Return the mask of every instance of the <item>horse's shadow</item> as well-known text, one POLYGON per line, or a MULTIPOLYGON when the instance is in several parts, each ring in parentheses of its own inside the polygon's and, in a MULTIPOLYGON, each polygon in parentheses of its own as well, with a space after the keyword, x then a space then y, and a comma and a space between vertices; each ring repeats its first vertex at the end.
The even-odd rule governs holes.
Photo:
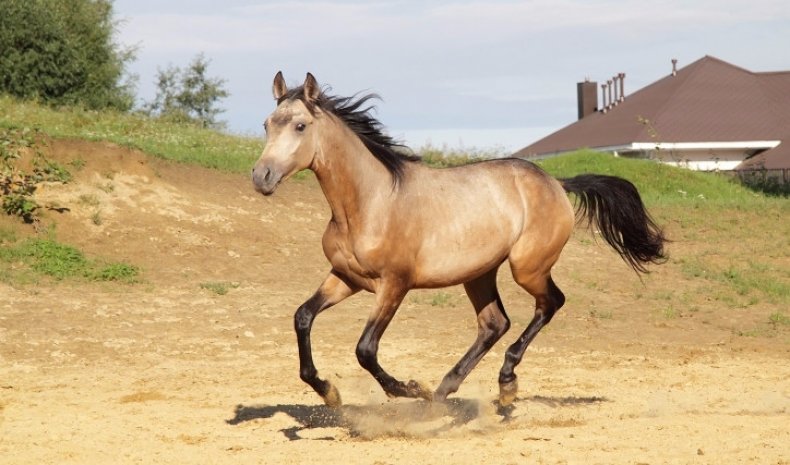
MULTIPOLYGON (((408 402, 390 402, 379 405, 344 405, 338 408, 331 408, 324 405, 309 405, 287 404, 255 406, 236 405, 234 417, 225 421, 232 426, 259 419, 270 419, 281 412, 295 421, 297 425, 279 430, 290 440, 306 439, 299 434, 311 430, 339 428, 347 431, 350 436, 355 437, 419 435, 425 437, 435 436, 467 424, 484 416, 503 422, 510 422, 516 406, 531 402, 540 403, 553 408, 590 405, 609 401, 604 397, 567 397, 533 396, 528 398, 518 399, 516 403, 507 407, 501 407, 493 403, 489 409, 485 403, 478 400, 453 398, 443 402, 430 402, 419 400, 408 402)), ((335 439, 332 435, 312 439, 331 440, 335 439)))
MULTIPOLYGON (((280 430, 290 440, 303 439, 298 435, 301 430, 320 428, 348 428, 348 421, 344 419, 341 409, 349 408, 345 407, 338 409, 331 408, 324 405, 285 405, 281 404, 272 406, 253 406, 237 405, 235 409, 235 416, 225 422, 231 426, 258 419, 268 419, 279 413, 283 413, 289 416, 301 425, 280 430)), ((332 439, 330 436, 324 439, 332 439)))

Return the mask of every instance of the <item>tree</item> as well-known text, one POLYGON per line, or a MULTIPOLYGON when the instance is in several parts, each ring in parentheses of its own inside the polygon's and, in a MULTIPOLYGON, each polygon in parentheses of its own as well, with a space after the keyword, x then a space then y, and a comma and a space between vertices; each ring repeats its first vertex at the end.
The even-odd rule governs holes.
POLYGON ((154 100, 146 104, 144 109, 148 114, 175 120, 196 122, 204 127, 221 127, 222 123, 216 120, 217 115, 225 110, 216 107, 218 102, 230 94, 224 89, 225 79, 207 77, 207 71, 210 61, 205 58, 203 54, 199 54, 193 60, 186 70, 170 65, 164 70, 160 69, 157 74, 157 93, 154 100))
POLYGON ((37 99, 50 104, 81 105, 91 109, 114 108, 124 111, 131 109, 134 102, 134 82, 126 75, 124 66, 134 58, 134 49, 123 49, 113 39, 116 29, 111 0, 0 0, 0 91, 19 97, 37 99))

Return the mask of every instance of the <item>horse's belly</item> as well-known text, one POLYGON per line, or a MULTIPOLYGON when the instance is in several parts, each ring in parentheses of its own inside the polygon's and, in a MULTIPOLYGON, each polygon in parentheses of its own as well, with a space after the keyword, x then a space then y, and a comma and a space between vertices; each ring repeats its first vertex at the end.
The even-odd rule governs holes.
POLYGON ((424 247, 419 254, 414 275, 415 287, 442 287, 466 282, 500 265, 507 257, 510 247, 509 238, 503 237, 500 233, 500 237, 493 237, 489 235, 482 235, 477 238, 460 240, 449 239, 440 246, 424 247))

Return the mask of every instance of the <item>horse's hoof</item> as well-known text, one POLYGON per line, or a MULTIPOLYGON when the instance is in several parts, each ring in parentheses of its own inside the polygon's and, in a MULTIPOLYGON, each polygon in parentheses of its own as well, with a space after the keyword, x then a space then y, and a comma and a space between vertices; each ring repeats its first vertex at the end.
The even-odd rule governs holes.
POLYGON ((335 386, 327 381, 329 387, 326 395, 322 396, 325 403, 328 407, 333 408, 338 408, 342 406, 342 401, 339 392, 335 386))
POLYGON ((506 407, 510 405, 515 401, 518 390, 518 385, 517 378, 509 382, 500 384, 500 390, 499 403, 501 407, 506 407))
POLYGON ((430 387, 423 383, 414 380, 410 380, 407 385, 407 387, 411 396, 417 398, 421 398, 432 402, 434 398, 433 391, 430 387))

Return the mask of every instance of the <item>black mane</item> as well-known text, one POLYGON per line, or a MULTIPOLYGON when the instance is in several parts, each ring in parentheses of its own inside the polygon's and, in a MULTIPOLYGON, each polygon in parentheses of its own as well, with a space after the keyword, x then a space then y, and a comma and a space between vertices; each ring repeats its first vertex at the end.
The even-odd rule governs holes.
POLYGON ((278 100, 278 105, 284 101, 297 99, 303 102, 310 112, 314 113, 316 107, 325 112, 331 113, 341 120, 358 136, 365 146, 384 166, 392 174, 394 186, 400 183, 404 174, 404 165, 408 162, 420 161, 420 157, 416 155, 406 146, 398 142, 383 132, 384 128, 382 124, 370 114, 375 106, 366 104, 373 99, 381 99, 378 95, 374 93, 348 97, 331 96, 322 91, 316 100, 310 102, 304 97, 303 85, 290 90, 278 100))

